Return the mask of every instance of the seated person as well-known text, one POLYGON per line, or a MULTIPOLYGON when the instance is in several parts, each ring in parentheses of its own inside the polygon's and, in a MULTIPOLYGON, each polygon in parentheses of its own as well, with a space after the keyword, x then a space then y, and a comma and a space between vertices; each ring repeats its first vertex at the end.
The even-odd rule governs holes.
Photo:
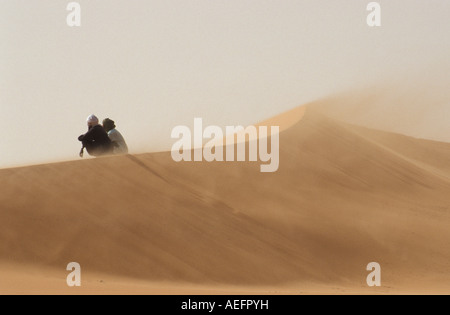
POLYGON ((99 123, 99 119, 94 115, 90 115, 87 120, 88 128, 88 132, 77 139, 82 142, 83 148, 79 155, 82 157, 84 148, 86 148, 89 155, 94 156, 100 156, 105 155, 112 154, 112 145, 111 141, 103 127, 99 123))
POLYGON ((113 146, 113 153, 117 155, 129 154, 128 153, 128 147, 123 137, 120 132, 116 129, 115 122, 108 118, 103 121, 103 127, 104 129, 108 134, 113 146))

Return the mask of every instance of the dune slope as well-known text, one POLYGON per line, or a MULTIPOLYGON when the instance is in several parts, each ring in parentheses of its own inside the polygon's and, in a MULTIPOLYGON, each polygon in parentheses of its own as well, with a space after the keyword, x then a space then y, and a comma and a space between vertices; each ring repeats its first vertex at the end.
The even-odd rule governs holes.
POLYGON ((18 274, 30 268, 46 270, 46 276, 38 279, 48 285, 21 287, 22 292, 65 290, 65 266, 72 261, 79 262, 86 273, 116 276, 126 280, 125 292, 135 283, 142 284, 142 292, 159 292, 146 290, 145 285, 162 282, 183 287, 177 293, 193 293, 185 286, 251 288, 244 292, 255 292, 255 288, 282 287, 293 293, 301 287, 303 291, 333 292, 337 288, 359 293, 366 293, 367 263, 374 261, 382 264, 383 292, 450 292, 449 201, 450 175, 447 161, 450 145, 405 137, 361 128, 332 120, 310 109, 302 120, 280 134, 280 170, 274 174, 259 173, 260 163, 239 163, 173 162, 169 153, 146 154, 0 170, 0 279, 9 274, 8 282, 0 282, 0 292, 15 292, 13 270, 18 274))

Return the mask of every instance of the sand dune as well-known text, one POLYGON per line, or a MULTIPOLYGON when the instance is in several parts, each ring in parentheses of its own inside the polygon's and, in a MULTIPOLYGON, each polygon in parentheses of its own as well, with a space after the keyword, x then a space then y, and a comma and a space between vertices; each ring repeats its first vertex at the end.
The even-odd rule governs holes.
POLYGON ((450 185, 449 144, 415 139, 338 122, 315 111, 312 104, 303 119, 280 134, 280 170, 272 174, 258 172, 260 163, 215 163, 173 162, 169 153, 161 153, 107 158, 0 170, 0 293, 192 293, 235 294, 256 293, 281 294, 322 293, 450 293, 450 229, 449 192, 450 185), (82 265, 83 287, 74 289, 66 286, 66 265, 74 260, 82 265), (366 265, 374 260, 382 266, 382 288, 369 288, 366 284, 366 265))

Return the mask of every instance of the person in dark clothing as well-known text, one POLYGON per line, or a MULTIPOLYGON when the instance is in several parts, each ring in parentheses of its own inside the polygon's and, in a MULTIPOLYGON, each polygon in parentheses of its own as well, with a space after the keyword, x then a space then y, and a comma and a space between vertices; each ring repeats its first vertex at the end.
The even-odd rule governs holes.
POLYGON ((79 156, 83 157, 84 147, 90 156, 99 156, 111 154, 113 149, 111 141, 108 135, 104 129, 99 123, 98 118, 94 115, 88 116, 87 122, 89 130, 86 134, 80 136, 78 139, 82 144, 82 149, 79 156))

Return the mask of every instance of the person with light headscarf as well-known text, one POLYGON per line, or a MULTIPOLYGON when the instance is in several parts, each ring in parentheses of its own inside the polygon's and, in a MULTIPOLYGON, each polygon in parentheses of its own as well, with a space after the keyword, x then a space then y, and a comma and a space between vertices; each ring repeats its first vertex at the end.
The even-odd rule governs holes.
POLYGON ((95 115, 91 115, 87 118, 88 132, 85 134, 80 136, 78 139, 82 144, 82 149, 79 156, 83 157, 85 147, 90 156, 100 156, 105 155, 112 154, 112 145, 111 141, 103 127, 99 123, 99 119, 95 115))

